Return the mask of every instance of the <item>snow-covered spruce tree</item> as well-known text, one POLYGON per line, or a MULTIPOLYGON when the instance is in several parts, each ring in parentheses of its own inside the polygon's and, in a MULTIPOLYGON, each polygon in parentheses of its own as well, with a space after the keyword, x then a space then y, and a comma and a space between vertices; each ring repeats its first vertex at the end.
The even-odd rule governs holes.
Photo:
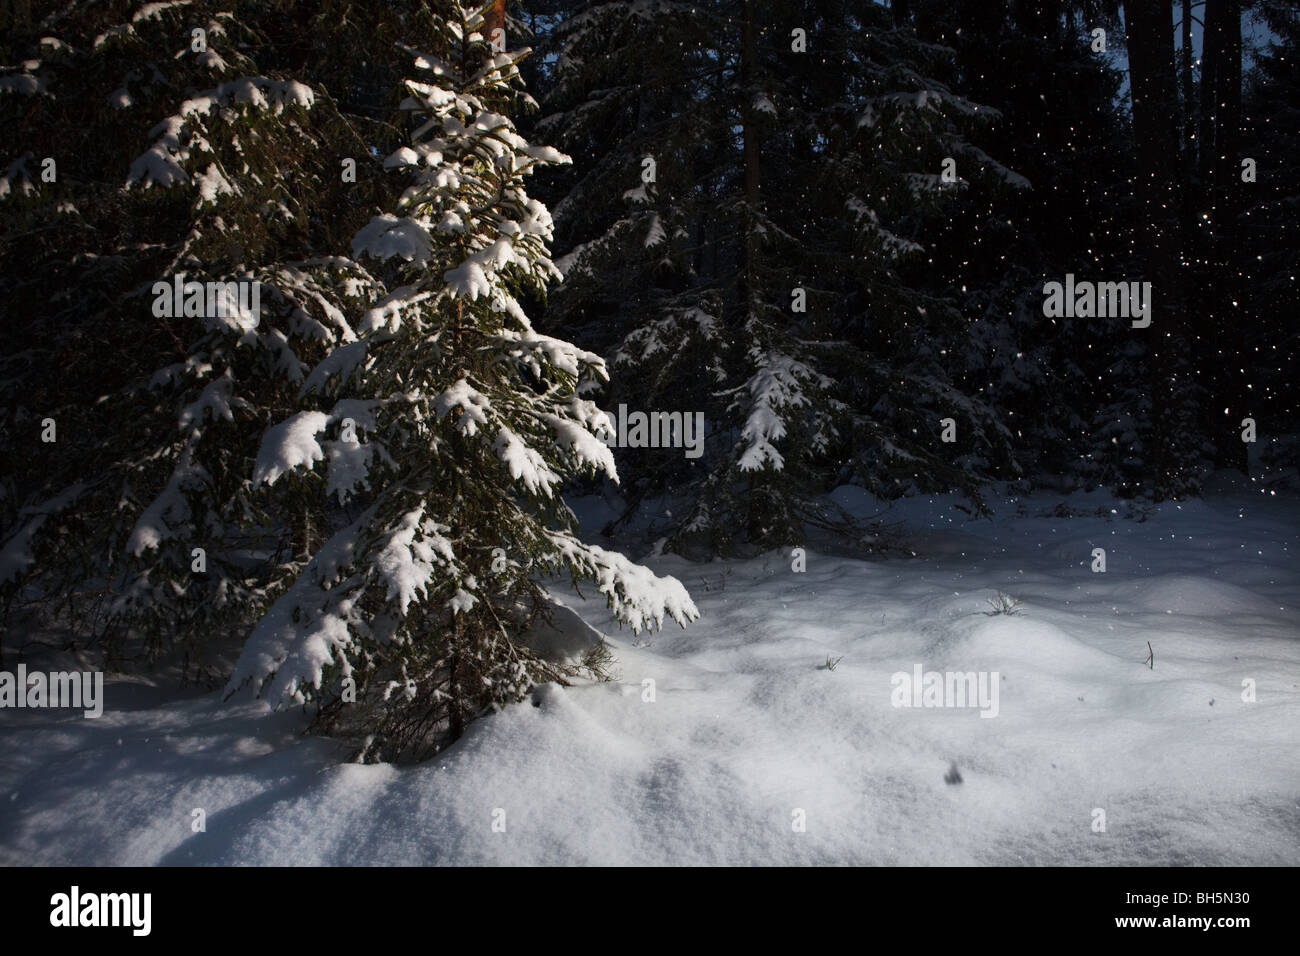
MULTIPOLYGON (((997 463, 1015 469, 1008 433, 991 406, 959 388, 951 355, 963 339, 957 297, 934 281, 930 252, 940 222, 963 202, 964 185, 943 183, 944 160, 958 156, 967 179, 1023 180, 969 142, 968 135, 999 118, 996 111, 970 101, 955 88, 951 49, 923 42, 885 8, 809 0, 762 11, 767 17, 748 91, 754 101, 770 104, 767 125, 759 127, 763 210, 771 225, 759 225, 758 273, 766 287, 785 294, 762 296, 763 305, 780 302, 783 322, 769 309, 776 345, 754 355, 773 355, 797 369, 769 418, 784 454, 783 474, 768 480, 784 511, 802 520, 819 520, 816 494, 834 483, 858 483, 885 497, 925 490, 962 491, 978 500, 978 483, 997 463), (949 417, 957 424, 957 443, 943 443, 941 421, 949 417), (808 54, 791 49, 801 27, 808 34, 808 54), (789 298, 794 287, 804 292, 804 311, 792 309, 789 298), (819 477, 820 484, 806 481, 799 471, 819 477)), ((756 366, 748 382, 770 381, 756 366)))
POLYGON ((686 5, 613 1, 585 6, 553 32, 562 41, 542 121, 580 165, 556 209, 567 248, 565 281, 555 297, 555 317, 570 335, 609 354, 613 380, 606 404, 705 410, 709 436, 706 455, 692 470, 676 456, 619 450, 620 471, 642 491, 667 489, 687 496, 669 547, 696 554, 798 541, 805 522, 823 520, 817 497, 835 482, 856 481, 891 496, 920 488, 972 490, 988 464, 1009 460, 1008 434, 989 408, 955 389, 945 358, 960 335, 957 309, 926 272, 921 239, 952 192, 938 188, 940 161, 948 150, 962 149, 996 172, 1003 167, 961 142, 961 128, 987 116, 932 75, 952 54, 894 26, 888 10, 813 0, 797 3, 731 0, 686 5), (939 444, 939 419, 951 416, 960 423, 961 452, 939 444), (655 158, 654 189, 636 181, 646 155, 655 158), (634 68, 647 45, 655 54, 645 73, 634 68))
POLYGON ((573 176, 557 175, 563 197, 557 206, 569 251, 561 260, 566 279, 547 314, 570 335, 608 355, 614 380, 603 400, 611 407, 705 415, 710 445, 703 459, 686 458, 680 450, 621 448, 619 470, 629 478, 627 518, 636 512, 645 495, 683 490, 693 502, 712 501, 677 524, 669 546, 695 555, 796 539, 799 533, 791 485, 816 479, 803 471, 804 455, 784 459, 771 440, 785 438, 792 447, 815 445, 819 414, 806 397, 830 384, 797 356, 801 347, 784 333, 790 288, 788 260, 794 242, 764 211, 759 189, 758 136, 775 109, 759 88, 761 59, 754 44, 770 6, 753 3, 610 2, 573 5, 547 39, 557 47, 541 129, 558 137, 579 164, 573 176))
MULTIPOLYGON (((566 278, 547 304, 547 321, 584 346, 607 357, 613 381, 598 397, 608 409, 702 411, 714 422, 722 402, 714 392, 726 382, 724 312, 732 296, 719 256, 735 261, 724 249, 740 231, 733 200, 734 118, 717 56, 717 40, 728 38, 731 28, 714 6, 664 0, 648 4, 614 0, 588 4, 562 0, 554 23, 538 38, 546 54, 535 68, 546 95, 536 134, 559 144, 575 163, 547 171, 539 188, 554 196, 558 246, 567 252, 556 261, 566 278)), ((699 480, 711 466, 676 451, 625 447, 616 451, 629 518, 644 497, 699 480)))
MULTIPOLYGON (((0 99, 0 108, 18 112, 19 147, 30 161, 10 165, 5 201, 17 231, 0 253, 12 286, 5 305, 28 319, 4 322, 3 426, 12 446, 33 452, 6 461, 3 583, 10 593, 57 612, 78 645, 102 641, 111 665, 156 658, 179 642, 187 650, 244 621, 266 576, 248 565, 247 502, 238 502, 247 434, 238 424, 254 406, 233 392, 236 349, 223 354, 198 341, 229 323, 246 335, 239 361, 292 368, 283 337, 236 308, 223 317, 156 308, 153 286, 160 281, 250 278, 254 264, 307 251, 321 229, 308 224, 302 199, 330 194, 320 127, 338 119, 327 102, 313 125, 314 93, 300 82, 261 75, 257 27, 214 5, 197 3, 68 4, 15 31, 10 41, 30 55, 22 68, 35 82, 32 96, 0 99), (37 438, 48 419, 53 441, 37 438)), ((284 301, 270 288, 262 295, 268 315, 284 301)))
POLYGON ((285 38, 284 5, 194 3, 69 4, 13 32, 10 60, 24 64, 12 84, 23 95, 0 97, 5 123, 20 130, 20 148, 38 159, 11 166, 3 201, 21 231, 0 249, 0 266, 13 283, 3 304, 28 319, 2 323, 0 422, 9 447, 35 449, 35 463, 17 455, 5 460, 0 588, 21 607, 55 616, 80 646, 92 643, 107 651, 110 667, 153 662, 173 650, 183 650, 187 674, 216 679, 210 647, 245 631, 307 558, 322 518, 304 497, 326 498, 324 487, 298 486, 288 507, 278 507, 248 479, 263 428, 292 411, 304 375, 332 346, 356 339, 346 318, 373 284, 361 266, 337 254, 389 190, 381 175, 368 175, 369 142, 382 142, 386 124, 365 113, 373 80, 358 63, 358 51, 389 52, 394 33, 417 37, 428 13, 415 1, 387 3, 379 14, 363 3, 296 4, 292 38, 285 38), (154 286, 178 280, 241 282, 258 292, 260 310, 160 307, 154 286), (309 58, 294 44, 313 35, 327 38, 309 58), (40 442, 40 421, 54 421, 58 441, 40 442), (39 157, 49 157, 58 175, 43 179, 39 157), (358 177, 339 174, 345 161, 357 166, 358 177))
MULTIPOLYGON (((526 631, 553 606, 541 578, 555 572, 593 581, 618 620, 638 630, 693 619, 698 613, 679 581, 658 577, 620 555, 581 542, 558 491, 568 476, 597 471, 616 479, 613 457, 599 436, 611 427, 607 417, 577 392, 584 379, 605 374, 599 357, 533 329, 517 297, 541 294, 557 273, 548 256, 551 216, 524 188, 524 178, 540 165, 567 161, 560 152, 524 142, 507 116, 523 99, 517 63, 528 51, 496 52, 484 40, 484 13, 444 4, 431 50, 409 51, 422 78, 406 80, 413 133, 385 162, 409 181, 395 212, 375 217, 353 239, 354 254, 372 260, 387 289, 356 325, 356 339, 333 349, 304 380, 302 409, 265 432, 252 481, 271 485, 300 470, 324 466, 330 490, 352 509, 351 520, 333 533, 251 633, 228 690, 254 693, 279 705, 311 701, 322 731, 364 736, 361 759, 419 759, 458 737, 471 717, 521 697, 538 680, 563 680, 584 668, 545 661, 527 646, 526 631)), ((599 673, 599 656, 583 661, 586 671, 599 673)))

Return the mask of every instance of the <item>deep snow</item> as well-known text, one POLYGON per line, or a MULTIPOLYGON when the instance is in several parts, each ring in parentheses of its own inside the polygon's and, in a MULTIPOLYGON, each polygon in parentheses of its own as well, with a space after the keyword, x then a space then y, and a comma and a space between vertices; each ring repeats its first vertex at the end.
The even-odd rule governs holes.
MULTIPOLYGON (((614 683, 539 688, 533 700, 479 721, 441 758, 413 768, 343 764, 332 742, 298 737, 301 717, 124 680, 108 682, 105 715, 95 721, 56 711, 0 710, 0 863, 133 864, 723 863, 992 864, 1300 864, 1300 577, 1297 556, 1300 501, 1233 492, 1200 502, 1164 505, 1139 522, 1104 496, 998 498, 995 520, 972 520, 945 497, 911 499, 886 517, 907 522, 915 557, 865 560, 808 548, 804 573, 794 573, 789 552, 700 566, 675 557, 646 559, 656 572, 679 576, 703 614, 693 626, 638 638, 610 626, 602 601, 564 596, 577 615, 557 618, 556 647, 588 641, 591 625, 607 634, 618 661, 614 683), (928 670, 999 673, 998 717, 984 720, 976 709, 895 708, 891 674, 928 670), (986 615, 996 590, 1024 601, 1017 616, 986 615), (1090 571, 1094 547, 1106 548, 1106 573, 1090 571), (206 832, 192 832, 193 809, 206 812, 206 832), (1081 515, 1042 517, 1062 502, 1081 515), (1245 679, 1255 680, 1256 702, 1242 701, 1245 679), (1092 830, 1096 808, 1105 810, 1106 832, 1092 830), (792 828, 796 808, 805 811, 806 833, 792 828), (962 782, 944 782, 955 763, 962 782)), ((591 534, 609 517, 600 498, 575 505, 591 534)), ((835 495, 850 510, 868 514, 884 506, 847 487, 835 495)))

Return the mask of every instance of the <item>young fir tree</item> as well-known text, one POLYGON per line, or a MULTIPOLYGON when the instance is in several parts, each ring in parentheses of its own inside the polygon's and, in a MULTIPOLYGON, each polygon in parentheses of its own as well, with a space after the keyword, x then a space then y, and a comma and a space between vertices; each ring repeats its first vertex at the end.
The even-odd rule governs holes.
MULTIPOLYGON (((717 389, 729 382, 723 354, 727 335, 724 313, 730 299, 724 275, 732 256, 727 246, 740 229, 729 203, 733 168, 732 114, 722 92, 725 79, 714 40, 729 29, 712 6, 678 3, 637 4, 619 0, 589 4, 561 3, 561 13, 542 39, 547 53, 539 79, 546 89, 544 116, 535 124, 538 133, 558 142, 575 161, 549 174, 545 184, 558 219, 557 244, 568 252, 557 261, 566 279, 547 306, 548 321, 609 360, 614 383, 601 397, 609 409, 700 411, 716 420, 717 389)), ((644 496, 700 479, 710 466, 677 450, 624 448, 617 451, 630 518, 644 496)))
POLYGON ((950 52, 920 42, 881 8, 811 0, 797 4, 720 0, 693 5, 612 3, 592 5, 555 33, 562 42, 543 124, 578 158, 569 193, 556 206, 568 247, 566 280, 556 297, 556 320, 612 355, 613 384, 606 403, 706 412, 709 434, 706 457, 693 468, 669 451, 620 452, 621 469, 642 489, 685 493, 670 546, 696 554, 798 541, 806 522, 822 520, 817 496, 837 481, 855 481, 892 495, 916 488, 972 488, 981 459, 1009 458, 1006 432, 989 410, 956 391, 939 357, 952 340, 951 306, 930 295, 923 270, 899 271, 924 249, 915 239, 948 195, 937 187, 940 158, 977 110, 931 74, 950 52), (956 455, 939 442, 941 417, 958 419, 965 448, 956 455), (656 159, 655 189, 635 182, 644 155, 656 159))
POLYGON ((978 500, 977 482, 995 469, 1018 470, 1006 427, 978 390, 962 391, 955 357, 967 344, 961 314, 965 293, 946 286, 935 262, 945 223, 971 214, 971 184, 999 183, 1005 192, 1027 186, 1021 177, 975 146, 970 139, 1000 118, 997 111, 970 101, 958 88, 951 48, 921 39, 898 11, 831 3, 808 3, 816 27, 818 61, 782 54, 796 73, 785 85, 796 97, 784 111, 771 172, 787 230, 799 236, 793 262, 812 288, 807 319, 797 328, 797 341, 815 346, 816 366, 836 383, 835 439, 829 445, 833 481, 858 483, 885 497, 925 490, 961 491, 978 500), (951 419, 955 442, 944 442, 944 419, 951 419))
POLYGON ((335 289, 323 251, 342 245, 374 191, 366 181, 348 183, 339 174, 341 158, 366 154, 355 123, 322 88, 262 65, 281 61, 265 30, 280 12, 268 5, 139 3, 70 4, 18 25, 6 40, 21 70, 0 79, 5 126, 18 130, 17 155, 0 182, 9 229, 0 254, 9 285, 0 402, 6 446, 29 450, 3 464, 4 549, 0 577, 8 600, 62 603, 77 644, 102 640, 111 660, 157 658, 179 644, 203 674, 203 645, 249 624, 296 560, 278 540, 304 538, 299 511, 271 519, 249 492, 246 473, 262 423, 292 396, 315 351, 347 333, 340 306, 365 283, 335 289), (262 313, 164 307, 154 289, 177 279, 242 281, 257 287, 262 313))
MULTIPOLYGON (((266 485, 321 465, 330 491, 354 513, 322 546, 252 632, 229 685, 231 694, 245 688, 277 704, 312 701, 323 730, 366 733, 362 758, 401 759, 426 755, 459 735, 472 716, 523 696, 536 680, 563 679, 579 669, 542 660, 520 637, 553 607, 540 577, 558 572, 593 581, 617 619, 637 631, 698 614, 682 586, 600 548, 581 543, 559 491, 565 479, 588 472, 617 478, 611 453, 602 440, 611 423, 579 390, 605 373, 598 356, 534 331, 518 298, 542 295, 557 271, 547 255, 552 226, 547 208, 527 195, 523 180, 538 167, 568 160, 552 148, 529 146, 507 116, 522 100, 517 62, 529 51, 507 53, 488 46, 483 14, 449 3, 426 50, 409 51, 422 77, 406 81, 411 140, 384 161, 408 182, 394 212, 374 217, 353 239, 354 255, 373 262, 384 291, 355 325, 355 339, 336 345, 303 381, 301 409, 266 431, 251 480, 266 485)), ((599 673, 599 655, 583 663, 599 673)))

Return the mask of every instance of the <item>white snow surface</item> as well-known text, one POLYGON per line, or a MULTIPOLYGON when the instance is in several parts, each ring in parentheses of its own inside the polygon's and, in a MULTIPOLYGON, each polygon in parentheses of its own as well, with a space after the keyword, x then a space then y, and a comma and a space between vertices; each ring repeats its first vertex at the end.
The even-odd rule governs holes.
MULTIPOLYGON (((1300 501, 1233 492, 1202 502, 1162 505, 1144 522, 1109 513, 1124 506, 1102 496, 996 498, 994 520, 973 520, 943 497, 911 499, 886 511, 887 519, 906 521, 915 558, 865 559, 809 542, 804 573, 794 573, 787 551, 701 565, 670 557, 647 559, 653 569, 682 579, 702 614, 692 626, 633 636, 611 628, 601 595, 570 599, 566 630, 604 632, 617 658, 614 682, 538 689, 532 700, 479 720, 441 757, 415 767, 348 765, 332 742, 300 737, 303 715, 120 679, 106 682, 106 713, 97 720, 51 710, 0 710, 0 863, 7 864, 1132 864, 1300 864, 1300 576, 1296 556, 1300 501), (999 716, 984 720, 975 709, 893 708, 891 674, 924 670, 999 672, 999 716), (1000 590, 1024 601, 1017 616, 989 616, 985 600, 1000 590), (1043 516, 1060 502, 1087 514, 1068 518, 1043 516), (1089 570, 1095 546, 1107 551, 1106 573, 1089 570), (193 809, 206 810, 206 833, 191 832, 193 809), (1106 810, 1106 832, 1092 830, 1094 808, 1106 810), (806 833, 791 828, 795 808, 806 812, 806 833), (1242 701, 1245 679, 1255 680, 1257 701, 1242 701), (492 831, 497 808, 505 810, 506 832, 492 831), (955 762, 963 782, 943 780, 955 762)), ((615 512, 598 497, 572 503, 589 535, 615 512)), ((888 507, 858 489, 841 488, 834 497, 852 512, 870 514, 888 507)))

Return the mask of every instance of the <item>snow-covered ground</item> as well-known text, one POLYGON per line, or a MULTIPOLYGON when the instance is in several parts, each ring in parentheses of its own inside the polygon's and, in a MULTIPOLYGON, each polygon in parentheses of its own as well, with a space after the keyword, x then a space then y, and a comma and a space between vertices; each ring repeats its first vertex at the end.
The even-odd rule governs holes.
MULTIPOLYGON (((1141 521, 1110 512, 1120 506, 1103 497, 1000 499, 995 520, 973 520, 942 497, 909 500, 887 517, 908 522, 917 557, 867 561, 808 548, 802 574, 788 552, 704 565, 663 557, 647 562, 685 582, 703 615, 692 627, 637 637, 609 628, 602 600, 569 598, 578 617, 607 634, 618 659, 615 682, 539 690, 532 701, 479 721, 439 759, 414 768, 344 764, 331 742, 299 737, 300 717, 129 682, 109 682, 104 716, 94 720, 55 711, 0 711, 0 864, 445 864, 458 863, 747 864, 1299 864, 1300 860, 1300 503, 1291 498, 1225 493, 1205 501, 1163 506, 1141 521), (895 707, 895 674, 922 671, 997 673, 997 717, 982 718, 978 707, 895 707), (997 590, 1023 600, 1016 615, 986 614, 997 590), (1062 500, 1080 516, 1042 517, 1062 500), (1097 547, 1106 549, 1106 573, 1090 570, 1097 547), (195 808, 206 812, 206 832, 192 832, 195 808), (1255 702, 1243 701, 1243 681, 1254 681, 1255 702)), ((840 503, 862 513, 880 507, 854 489, 839 489, 840 503)), ((576 616, 556 641, 587 639, 576 616)), ((578 508, 599 529, 599 498, 578 508)))

